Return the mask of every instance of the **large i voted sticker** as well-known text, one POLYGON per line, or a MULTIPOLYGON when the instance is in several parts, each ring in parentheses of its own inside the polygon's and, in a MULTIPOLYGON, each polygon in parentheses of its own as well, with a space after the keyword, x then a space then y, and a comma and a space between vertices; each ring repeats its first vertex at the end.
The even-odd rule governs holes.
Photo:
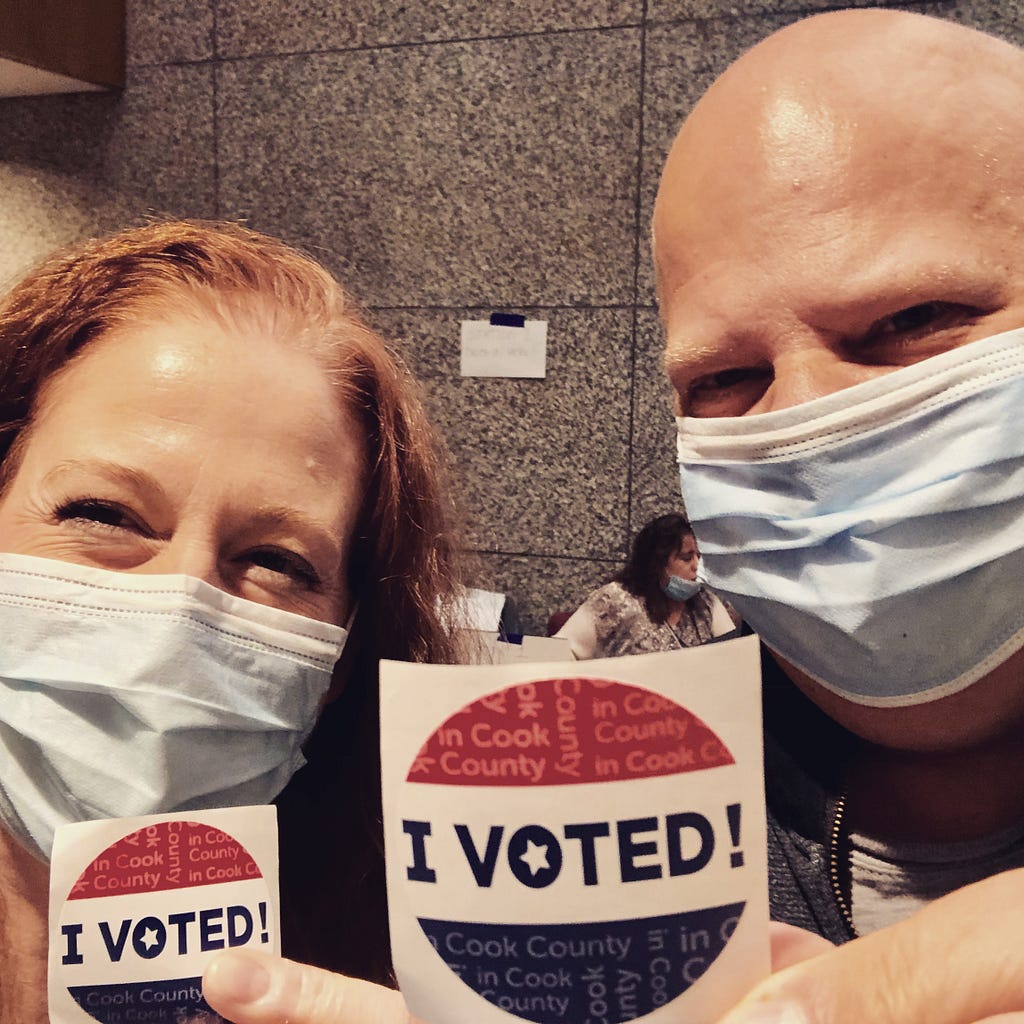
POLYGON ((439 669, 388 666, 382 678, 382 719, 385 753, 385 818, 393 941, 400 984, 415 1015, 437 1022, 523 1019, 541 1024, 627 1021, 669 1014, 692 1022, 713 1021, 767 969, 767 918, 763 791, 756 644, 741 641, 704 650, 566 665, 439 669))
POLYGON ((251 945, 274 952, 279 950, 277 891, 276 814, 271 806, 99 821, 65 827, 57 831, 51 867, 49 993, 51 1021, 111 1024, 205 1022, 221 1021, 202 998, 201 977, 206 964, 220 950, 251 945))

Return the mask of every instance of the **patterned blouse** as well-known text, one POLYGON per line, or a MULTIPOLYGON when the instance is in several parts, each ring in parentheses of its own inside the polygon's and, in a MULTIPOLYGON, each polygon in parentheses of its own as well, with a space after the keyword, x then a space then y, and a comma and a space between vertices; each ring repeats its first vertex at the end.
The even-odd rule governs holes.
POLYGON ((679 621, 674 625, 653 623, 647 614, 646 605, 617 582, 611 582, 592 592, 556 635, 570 640, 576 659, 608 657, 672 650, 702 644, 714 637, 712 625, 716 605, 724 609, 721 603, 709 590, 702 589, 684 605, 679 621))

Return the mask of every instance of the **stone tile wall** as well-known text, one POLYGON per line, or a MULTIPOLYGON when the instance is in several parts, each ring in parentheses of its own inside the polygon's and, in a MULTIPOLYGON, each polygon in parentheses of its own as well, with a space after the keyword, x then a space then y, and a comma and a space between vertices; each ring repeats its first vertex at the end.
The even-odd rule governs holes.
MULTIPOLYGON (((58 244, 158 215, 241 218, 317 253, 350 286, 421 377, 432 413, 447 436, 467 515, 467 544, 480 554, 480 583, 509 593, 509 627, 539 632, 553 609, 570 609, 619 566, 634 531, 654 515, 678 507, 670 398, 659 368, 660 335, 648 258, 648 222, 660 164, 677 125, 704 88, 738 53, 787 21, 837 5, 819 0, 128 0, 129 81, 123 96, 93 95, 0 100, 0 283, 58 244), (548 377, 543 381, 463 380, 458 375, 459 320, 515 311, 549 321, 548 377)), ((965 22, 1024 44, 1024 19, 1020 2, 942 1, 903 5, 965 22)))

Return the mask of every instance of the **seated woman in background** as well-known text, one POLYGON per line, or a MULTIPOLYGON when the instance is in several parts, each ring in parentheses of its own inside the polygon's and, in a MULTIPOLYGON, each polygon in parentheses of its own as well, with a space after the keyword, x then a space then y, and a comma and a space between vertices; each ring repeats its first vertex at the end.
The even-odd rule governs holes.
POLYGON ((283 244, 236 226, 168 222, 130 231, 52 260, 28 276, 0 305, 0 963, 0 1021, 45 1022, 48 862, 56 827, 75 820, 268 802, 279 795, 285 952, 357 976, 386 980, 389 966, 380 830, 375 683, 379 658, 454 661, 448 618, 456 590, 447 502, 438 485, 438 455, 409 376, 358 316, 345 292, 321 266, 283 244))
POLYGON ((738 623, 723 603, 697 580, 699 556, 696 541, 688 520, 682 514, 672 513, 658 517, 644 526, 635 537, 627 563, 611 582, 594 591, 555 634, 570 641, 573 653, 578 660, 671 650, 701 644, 733 630, 738 623))

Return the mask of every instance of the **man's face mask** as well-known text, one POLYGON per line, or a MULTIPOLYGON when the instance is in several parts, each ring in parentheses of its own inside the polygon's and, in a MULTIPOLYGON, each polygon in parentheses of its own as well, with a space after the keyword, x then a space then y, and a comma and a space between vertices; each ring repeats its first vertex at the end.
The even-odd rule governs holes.
POLYGON ((29 848, 47 859, 57 826, 90 819, 270 802, 303 763, 301 746, 311 731, 347 634, 339 627, 227 595, 204 582, 186 576, 126 574, 23 555, 0 554, 0 824, 29 848))
POLYGON ((921 704, 960 691, 990 672, 1024 644, 1024 328, 973 343, 803 405, 767 414, 721 419, 678 419, 682 494, 702 552, 711 586, 735 605, 768 646, 829 689, 855 703, 876 707, 921 704))

